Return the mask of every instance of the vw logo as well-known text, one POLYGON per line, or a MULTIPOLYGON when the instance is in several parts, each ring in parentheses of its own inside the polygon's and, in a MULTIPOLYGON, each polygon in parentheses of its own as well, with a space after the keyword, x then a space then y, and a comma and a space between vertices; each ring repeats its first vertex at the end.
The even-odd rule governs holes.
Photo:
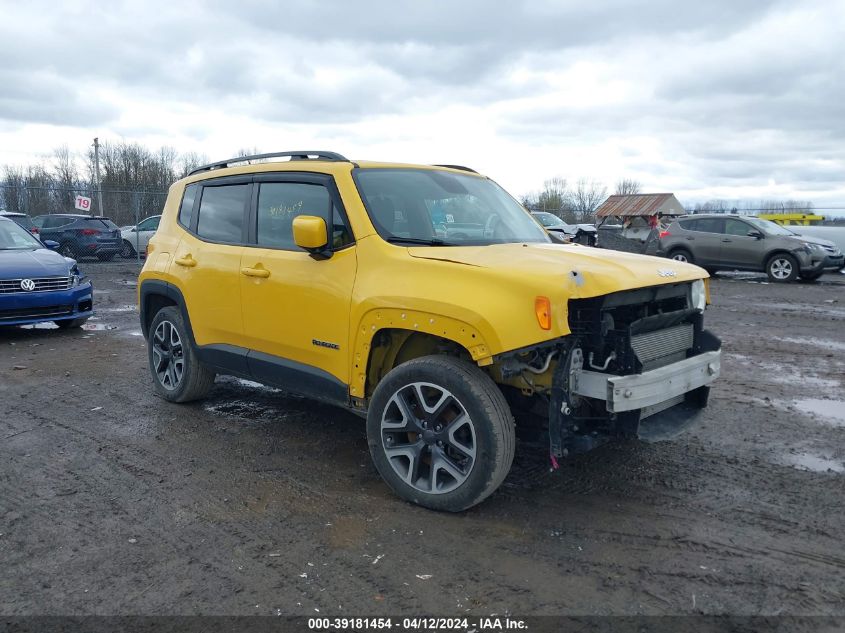
POLYGON ((31 291, 35 290, 35 282, 30 279, 23 279, 20 283, 21 289, 25 291, 31 291))
POLYGON ((658 269, 657 272, 658 276, 663 277, 673 277, 677 275, 677 273, 675 270, 667 269, 658 269))

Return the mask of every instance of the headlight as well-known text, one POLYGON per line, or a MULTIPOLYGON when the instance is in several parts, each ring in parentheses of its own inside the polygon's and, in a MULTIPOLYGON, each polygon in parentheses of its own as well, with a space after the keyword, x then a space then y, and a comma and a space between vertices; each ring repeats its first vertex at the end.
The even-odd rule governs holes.
POLYGON ((706 290, 704 280, 699 279, 693 282, 691 286, 691 304, 692 308, 702 311, 705 309, 706 303, 706 290))
POLYGON ((70 280, 70 287, 75 287, 79 285, 84 278, 76 265, 74 261, 74 265, 70 267, 68 274, 70 280))

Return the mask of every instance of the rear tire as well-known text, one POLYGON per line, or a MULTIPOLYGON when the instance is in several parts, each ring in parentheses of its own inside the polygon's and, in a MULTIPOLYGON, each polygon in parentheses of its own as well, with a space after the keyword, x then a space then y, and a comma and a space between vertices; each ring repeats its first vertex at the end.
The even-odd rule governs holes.
POLYGON ((182 403, 200 399, 206 396, 213 386, 215 373, 200 362, 188 335, 188 331, 181 313, 176 307, 168 306, 158 311, 151 324, 147 343, 150 371, 156 391, 165 399, 172 402, 182 403))
POLYGON ((66 242, 61 244, 58 250, 59 253, 65 257, 73 258, 77 258, 76 249, 70 242, 66 242))
POLYGON ((791 255, 784 253, 778 253, 769 258, 766 264, 765 270, 770 280, 779 283, 784 283, 793 281, 797 278, 799 270, 797 260, 791 255))
POLYGON ((694 264, 694 259, 690 251, 686 249, 682 248, 677 248, 670 251, 667 258, 684 263, 694 264))
POLYGON ((371 455, 378 472, 397 495, 413 503, 438 511, 459 512, 479 503, 496 490, 509 472, 515 451, 515 431, 512 415, 502 392, 489 376, 468 362, 447 356, 427 356, 406 362, 390 371, 376 387, 368 412, 367 433, 371 455))

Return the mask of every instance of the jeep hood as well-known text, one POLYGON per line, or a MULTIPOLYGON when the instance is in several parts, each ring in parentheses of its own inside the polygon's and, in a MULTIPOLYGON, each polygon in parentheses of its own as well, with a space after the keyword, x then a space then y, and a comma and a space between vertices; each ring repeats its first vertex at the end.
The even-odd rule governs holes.
POLYGON ((449 247, 413 247, 408 249, 410 256, 417 258, 450 262, 497 271, 508 277, 517 276, 534 281, 542 281, 547 278, 552 287, 558 287, 562 276, 568 276, 572 283, 572 295, 583 297, 591 297, 631 289, 701 279, 709 276, 704 270, 696 266, 667 259, 583 246, 540 243, 517 243, 483 246, 449 247))

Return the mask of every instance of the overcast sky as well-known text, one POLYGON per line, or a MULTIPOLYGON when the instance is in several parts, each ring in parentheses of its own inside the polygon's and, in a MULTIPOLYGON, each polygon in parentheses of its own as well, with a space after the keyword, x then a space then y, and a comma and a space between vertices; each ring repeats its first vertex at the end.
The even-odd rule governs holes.
POLYGON ((204 153, 211 159, 227 158, 240 150, 333 149, 351 158, 466 164, 491 176, 517 196, 540 188, 544 179, 554 176, 596 178, 611 186, 621 177, 638 179, 646 191, 673 191, 686 203, 713 198, 797 198, 813 200, 817 206, 845 206, 845 3, 840 0, 778 1, 711 0, 706 2, 652 1, 447 1, 271 2, 27 2, 0 0, 0 165, 33 163, 63 143, 82 153, 94 136, 204 153))

